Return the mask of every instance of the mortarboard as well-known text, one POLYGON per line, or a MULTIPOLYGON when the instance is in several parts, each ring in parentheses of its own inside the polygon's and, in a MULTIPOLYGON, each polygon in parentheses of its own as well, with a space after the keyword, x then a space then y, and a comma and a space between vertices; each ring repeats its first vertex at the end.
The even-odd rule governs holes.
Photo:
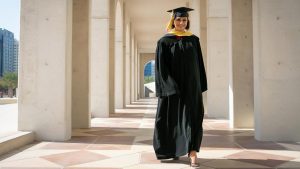
POLYGON ((191 11, 195 10, 187 7, 180 7, 178 8, 173 9, 166 11, 168 12, 172 12, 175 18, 178 17, 186 17, 190 16, 188 14, 189 11, 191 11))

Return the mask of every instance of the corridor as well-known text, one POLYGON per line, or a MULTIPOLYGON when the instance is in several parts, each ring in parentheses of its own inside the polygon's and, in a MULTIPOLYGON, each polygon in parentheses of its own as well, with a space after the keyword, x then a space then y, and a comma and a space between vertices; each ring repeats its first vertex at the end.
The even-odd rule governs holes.
MULTIPOLYGON (((157 169, 164 168, 176 169, 183 168, 189 168, 189 165, 187 156, 181 157, 179 161, 170 160, 160 161, 156 160, 152 145, 152 138, 157 99, 141 99, 126 107, 126 109, 117 109, 115 114, 111 114, 109 118, 92 118, 92 128, 88 129, 77 129, 73 131, 71 140, 64 142, 37 142, 0 157, 0 169, 60 169, 64 168, 73 169, 117 169, 121 168, 130 169, 149 169, 153 168, 157 169)), ((255 140, 253 130, 235 130, 229 129, 227 120, 213 119, 206 117, 204 121, 204 137, 202 147, 198 155, 200 159, 201 168, 206 169, 251 169, 258 168, 262 169, 273 168, 289 168, 293 169, 300 168, 300 143, 259 142, 255 140)))

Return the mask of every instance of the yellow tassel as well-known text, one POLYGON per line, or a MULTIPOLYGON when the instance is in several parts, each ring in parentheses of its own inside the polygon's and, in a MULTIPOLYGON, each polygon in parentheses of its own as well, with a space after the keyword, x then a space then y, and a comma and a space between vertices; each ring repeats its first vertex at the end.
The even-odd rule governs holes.
POLYGON ((167 25, 166 30, 168 32, 172 30, 172 26, 174 21, 174 15, 172 12, 171 17, 171 19, 169 21, 167 25))

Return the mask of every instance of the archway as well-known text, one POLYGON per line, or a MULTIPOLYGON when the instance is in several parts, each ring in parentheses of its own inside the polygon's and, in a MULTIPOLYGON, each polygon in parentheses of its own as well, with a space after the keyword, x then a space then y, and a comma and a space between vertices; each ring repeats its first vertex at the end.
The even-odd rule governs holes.
MULTIPOLYGON (((148 83, 153 83, 151 84, 147 84, 146 86, 151 87, 151 92, 149 91, 151 94, 152 92, 151 97, 155 97, 155 87, 154 82, 155 76, 154 78, 155 71, 154 67, 155 63, 155 54, 153 53, 140 53, 139 65, 139 87, 140 98, 145 98, 145 78, 144 79, 145 73, 145 69, 147 66, 147 64, 152 64, 151 70, 151 74, 153 74, 151 78, 150 77, 146 77, 148 83), (152 81, 151 79, 152 77, 152 81), (152 87, 150 86, 152 85, 152 87)), ((150 76, 150 72, 146 72, 149 73, 150 76)))
POLYGON ((144 76, 143 87, 144 91, 143 93, 145 97, 146 98, 151 97, 155 97, 155 61, 153 60, 149 61, 144 65, 144 76))

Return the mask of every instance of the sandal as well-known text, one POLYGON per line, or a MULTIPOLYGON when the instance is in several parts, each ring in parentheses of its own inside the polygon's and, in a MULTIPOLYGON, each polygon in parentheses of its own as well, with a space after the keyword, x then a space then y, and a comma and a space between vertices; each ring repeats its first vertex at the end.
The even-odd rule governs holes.
POLYGON ((193 163, 189 153, 188 154, 189 161, 190 163, 190 167, 196 168, 200 166, 199 163, 195 162, 193 163))

